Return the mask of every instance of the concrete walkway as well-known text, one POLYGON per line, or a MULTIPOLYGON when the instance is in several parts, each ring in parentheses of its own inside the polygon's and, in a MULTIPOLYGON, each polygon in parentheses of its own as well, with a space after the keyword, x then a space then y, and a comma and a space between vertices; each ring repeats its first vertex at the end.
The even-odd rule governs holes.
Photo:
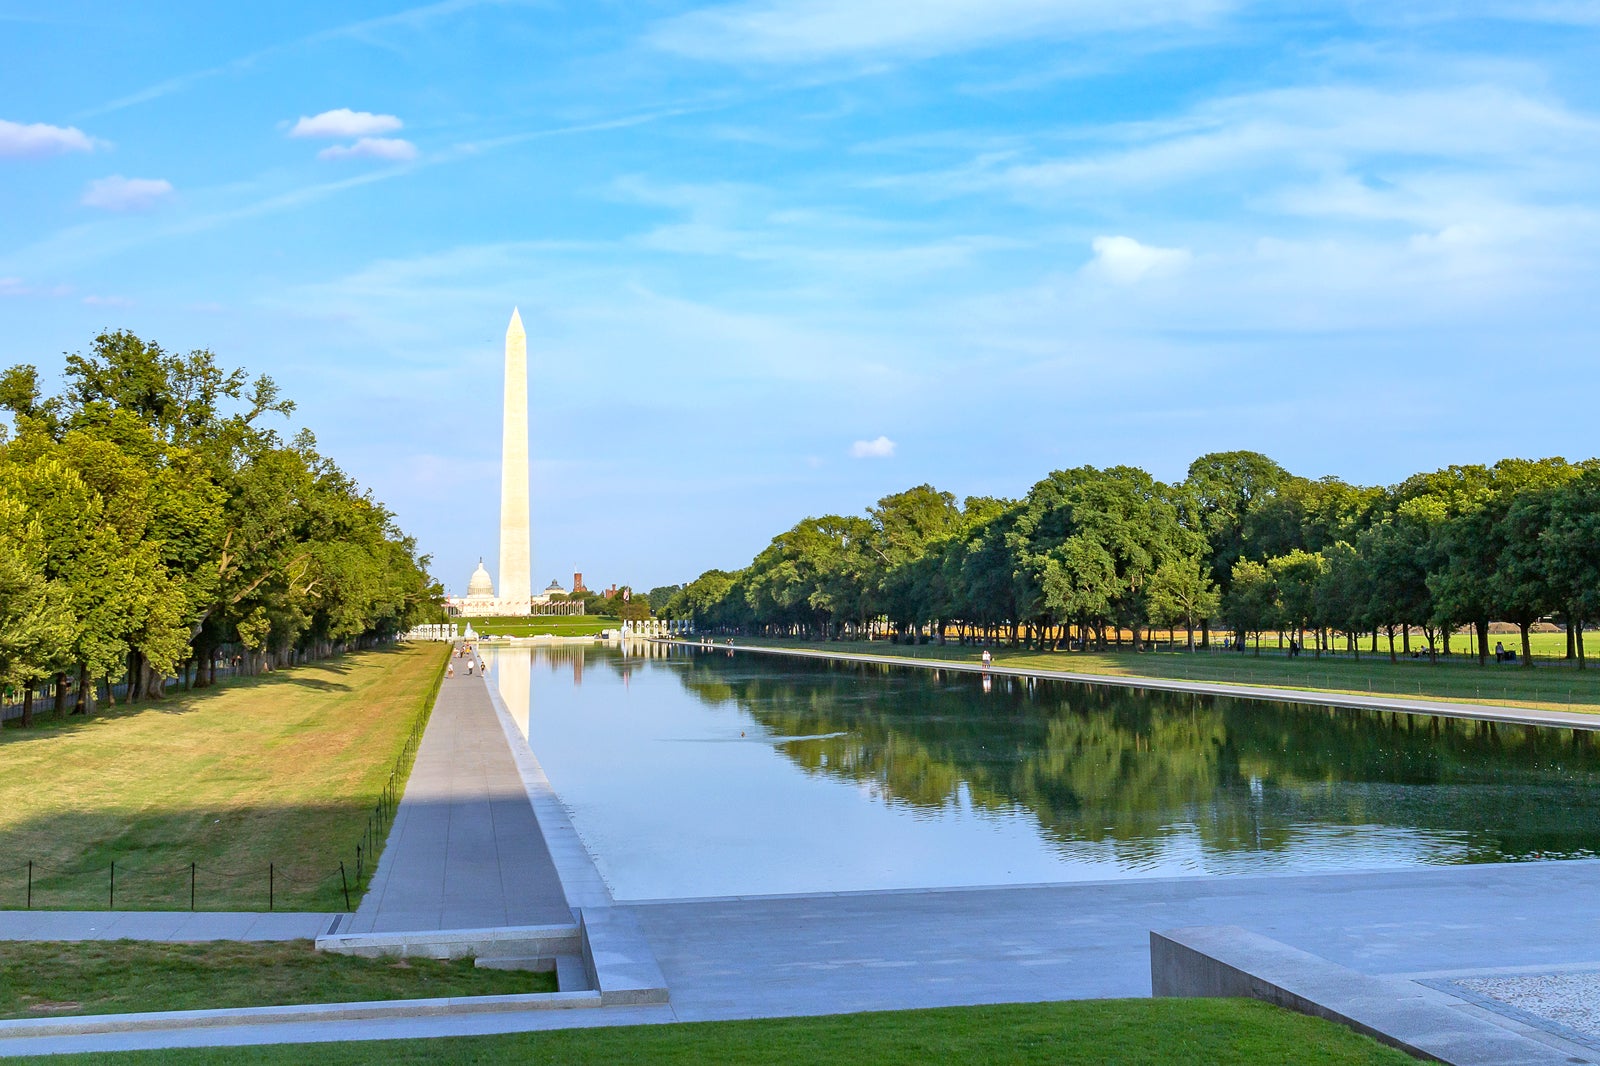
POLYGON ((578 1011, 528 1011, 355 1022, 315 1022, 0 1040, 0 1055, 181 1046, 447 1036, 593 1026, 815 1014, 973 1004, 1150 995, 1149 931, 1183 926, 1236 924, 1366 974, 1419 978, 1475 973, 1600 968, 1600 860, 1346 874, 1166 879, 1060 885, 680 901, 617 905, 643 928, 672 990, 671 1004, 578 1011))
MULTIPOLYGON (((1311 690, 1151 677, 1109 675, 1022 667, 992 666, 986 670, 981 664, 938 659, 735 644, 717 648, 776 655, 883 664, 999 676, 1030 677, 1115 687, 1178 692, 1349 709, 1386 710, 1453 718, 1600 731, 1600 714, 1556 711, 1510 705, 1450 702, 1441 700, 1330 692, 1311 690)), ((698 648, 694 641, 663 641, 698 648)))
POLYGON ((480 676, 465 677, 464 660, 456 659, 456 676, 444 680, 375 875, 355 915, 340 927, 341 934, 570 924, 574 919, 486 685, 480 676))

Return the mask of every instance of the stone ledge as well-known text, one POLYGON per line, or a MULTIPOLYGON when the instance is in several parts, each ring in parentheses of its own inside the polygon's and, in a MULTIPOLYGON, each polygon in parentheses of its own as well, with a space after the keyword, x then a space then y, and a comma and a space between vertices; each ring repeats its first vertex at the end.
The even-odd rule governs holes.
POLYGON ((589 908, 581 911, 583 934, 582 960, 590 988, 598 989, 604 1005, 641 1005, 667 1003, 669 995, 664 976, 635 916, 619 908, 589 908))
POLYGON ((1441 994, 1408 980, 1367 975, 1236 926, 1183 928, 1150 934, 1152 992, 1156 997, 1247 997, 1340 1023, 1413 1055, 1458 1066, 1561 1066, 1593 1060, 1574 1056, 1465 1012, 1441 994))
POLYGON ((552 959, 561 954, 577 954, 582 948, 582 932, 578 925, 541 925, 469 929, 337 934, 324 935, 316 939, 316 950, 370 957, 389 955, 449 959, 469 957, 523 957, 544 956, 552 959))

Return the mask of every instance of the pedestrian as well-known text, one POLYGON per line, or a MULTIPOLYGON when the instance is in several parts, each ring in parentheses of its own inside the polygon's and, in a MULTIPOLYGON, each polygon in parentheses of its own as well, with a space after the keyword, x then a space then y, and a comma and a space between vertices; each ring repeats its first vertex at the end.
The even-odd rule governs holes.
POLYGON ((986 671, 990 669, 992 662, 992 656, 990 650, 985 648, 981 655, 982 668, 986 671))
POLYGON ((474 670, 474 659, 469 656, 466 661, 466 671, 468 677, 473 676, 474 670))
POLYGON ((454 668, 453 663, 447 663, 446 678, 454 678, 454 668))

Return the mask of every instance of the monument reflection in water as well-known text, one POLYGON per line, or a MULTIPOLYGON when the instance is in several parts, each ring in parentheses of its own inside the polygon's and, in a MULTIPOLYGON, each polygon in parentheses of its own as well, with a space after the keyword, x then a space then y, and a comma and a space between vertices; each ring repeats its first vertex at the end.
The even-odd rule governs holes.
POLYGON ((1595 856, 1600 839, 1600 764, 1588 733, 1370 711, 1360 712, 1051 682, 649 646, 647 655, 586 645, 494 650, 492 676, 618 899, 1021 883, 1174 875, 1302 872, 1595 856))

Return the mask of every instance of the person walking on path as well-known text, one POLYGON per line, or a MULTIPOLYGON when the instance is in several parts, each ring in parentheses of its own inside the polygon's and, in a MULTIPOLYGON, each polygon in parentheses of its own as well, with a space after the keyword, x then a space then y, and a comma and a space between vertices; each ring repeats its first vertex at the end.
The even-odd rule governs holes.
POLYGON ((988 670, 992 664, 992 656, 990 650, 986 648, 982 651, 981 660, 982 666, 984 670, 988 670))

